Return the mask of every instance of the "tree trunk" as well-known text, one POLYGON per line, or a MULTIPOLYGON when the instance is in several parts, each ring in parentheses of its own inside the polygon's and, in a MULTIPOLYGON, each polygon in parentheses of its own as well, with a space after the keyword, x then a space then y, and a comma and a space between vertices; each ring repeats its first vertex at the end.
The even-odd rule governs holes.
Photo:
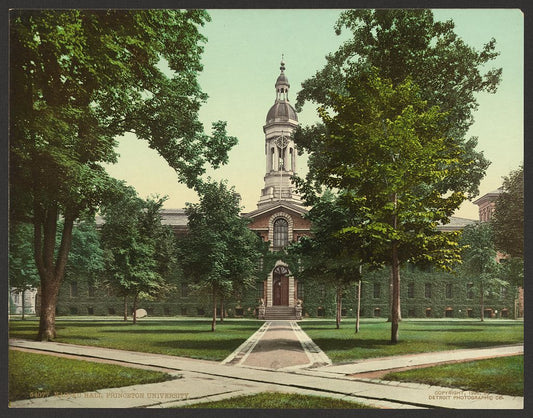
POLYGON ((124 307, 123 316, 123 320, 126 321, 128 320, 128 310, 127 295, 124 295, 124 301, 123 305, 124 307))
POLYGON ((336 317, 336 329, 340 328, 341 317, 342 307, 342 288, 337 288, 337 292, 336 317))
POLYGON ((224 314, 224 299, 222 295, 220 302, 220 322, 223 322, 224 314))
MULTIPOLYGON (((389 313, 388 317, 387 322, 392 322, 393 300, 394 289, 393 282, 393 274, 394 276, 393 270, 391 265, 389 280, 389 313)), ((402 301, 398 300, 398 321, 402 321, 401 312, 401 302, 402 301)), ((400 270, 398 265, 398 277, 400 277, 400 270)))
POLYGON ((136 324, 137 316, 137 307, 138 293, 136 293, 133 300, 133 324, 136 324))
MULTIPOLYGON (((391 329, 391 344, 396 344, 398 341, 398 332, 400 317, 400 280, 399 267, 398 244, 395 239, 392 243, 391 275, 392 283, 391 329)), ((396 212, 397 204, 397 194, 394 192, 393 199, 394 207, 393 224, 393 228, 397 230, 397 216, 396 212)))
POLYGON ((361 292, 361 280, 358 281, 357 290, 357 300, 356 319, 356 325, 355 332, 358 333, 360 328, 360 312, 361 292))
POLYGON ((484 320, 484 296, 483 281, 480 281, 480 297, 481 315, 481 322, 485 321, 484 320))
POLYGON ((41 310, 39 326, 39 330, 37 338, 40 341, 49 341, 54 339, 57 335, 55 327, 55 314, 59 284, 51 278, 44 280, 41 279, 41 310))
POLYGON ((214 287, 213 286, 212 293, 212 299, 213 297, 212 306, 213 306, 211 330, 212 331, 214 332, 216 329, 216 321, 217 317, 216 310, 216 291, 214 287))
POLYGON ((63 279, 71 243, 74 217, 69 214, 65 215, 64 224, 59 247, 57 250, 57 257, 54 263, 54 257, 56 237, 58 213, 57 206, 44 210, 36 204, 34 207, 34 257, 39 274, 41 283, 41 312, 39 328, 37 339, 41 341, 47 341, 56 337, 55 318, 57 299, 60 286, 63 279))
POLYGON ((26 289, 22 289, 22 307, 22 318, 20 319, 24 320, 25 318, 25 295, 26 289))

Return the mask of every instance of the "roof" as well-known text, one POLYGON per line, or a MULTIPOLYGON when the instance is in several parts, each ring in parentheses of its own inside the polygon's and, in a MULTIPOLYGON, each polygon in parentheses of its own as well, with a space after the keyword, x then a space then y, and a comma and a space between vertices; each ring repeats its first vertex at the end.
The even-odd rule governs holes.
POLYGON ((497 189, 483 195, 476 200, 472 202, 474 204, 479 205, 478 206, 488 201, 491 202, 496 201, 498 197, 503 191, 503 187, 501 187, 497 189))
POLYGON ((449 218, 450 222, 444 225, 440 224, 437 227, 438 230, 445 232, 461 230, 468 225, 474 224, 479 221, 470 219, 457 217, 453 216, 449 218))
POLYGON ((284 209, 292 211, 302 216, 308 213, 308 210, 302 206, 300 206, 283 201, 280 201, 264 206, 260 208, 250 212, 241 214, 245 217, 251 218, 255 218, 271 211, 280 209, 284 209))
MULTIPOLYGON (((186 228, 188 223, 188 218, 185 212, 185 209, 161 209, 160 212, 162 220, 161 224, 171 226, 175 228, 186 228)), ((102 226, 105 222, 104 218, 98 214, 95 218, 97 226, 102 226)))
POLYGON ((270 109, 267 114, 266 123, 278 121, 286 121, 291 120, 298 121, 297 114, 295 110, 289 102, 284 100, 277 101, 270 109))

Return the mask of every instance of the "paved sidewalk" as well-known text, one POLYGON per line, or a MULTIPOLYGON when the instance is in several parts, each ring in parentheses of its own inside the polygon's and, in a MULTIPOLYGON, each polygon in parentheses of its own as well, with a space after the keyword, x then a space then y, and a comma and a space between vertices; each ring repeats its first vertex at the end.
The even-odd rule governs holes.
POLYGON ((307 335, 299 326, 296 321, 267 321, 263 326, 222 362, 226 364, 264 369, 287 370, 324 365, 330 365, 331 361, 327 356, 307 335))
MULTIPOLYGON (((355 379, 345 375, 354 371, 346 365, 321 367, 316 369, 271 370, 232 366, 228 364, 170 356, 48 342, 41 342, 21 340, 10 340, 10 345, 44 352, 74 354, 86 359, 95 358, 116 360, 127 364, 140 364, 180 371, 181 379, 162 383, 101 390, 82 394, 70 394, 12 402, 10 407, 25 408, 31 407, 44 408, 96 408, 165 407, 178 406, 193 402, 201 402, 247 394, 270 391, 306 393, 357 401, 372 407, 397 409, 406 408, 502 409, 523 409, 524 398, 474 392, 410 383, 386 382, 374 379, 355 379), (343 372, 339 367, 346 367, 343 372)), ((473 357, 474 351, 467 354, 473 357)))
POLYGON ((314 370, 323 372, 344 375, 350 375, 375 371, 388 370, 407 367, 414 367, 422 365, 429 365, 448 362, 471 360, 478 360, 502 356, 519 355, 524 353, 523 344, 517 344, 515 345, 494 347, 490 348, 454 350, 405 355, 389 357, 365 359, 352 363, 343 364, 317 368, 314 370))

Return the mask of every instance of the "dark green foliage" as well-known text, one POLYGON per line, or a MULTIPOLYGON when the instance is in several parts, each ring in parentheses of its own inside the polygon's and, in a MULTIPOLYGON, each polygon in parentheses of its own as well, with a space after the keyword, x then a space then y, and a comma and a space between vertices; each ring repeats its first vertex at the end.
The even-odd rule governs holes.
POLYGON ((213 317, 212 330, 216 328, 216 303, 222 298, 227 298, 236 293, 241 293, 255 283, 257 264, 264 246, 258 236, 248 229, 247 225, 248 221, 240 216, 240 197, 233 188, 228 188, 225 182, 219 182, 208 181, 199 186, 200 198, 200 203, 187 205, 187 210, 189 233, 179 241, 179 259, 185 275, 192 281, 193 288, 211 297, 213 317))
POLYGON ((305 82, 296 102, 299 108, 307 101, 317 102, 322 124, 296 131, 295 141, 301 150, 309 152, 309 172, 305 180, 296 181, 308 202, 313 203, 313 194, 323 186, 340 190, 344 197, 344 204, 358 222, 343 229, 343 233, 355 240, 368 256, 363 261, 372 264, 391 264, 391 341, 397 341, 400 313, 399 264, 406 261, 450 267, 458 260, 457 236, 441 233, 436 228, 438 223, 446 224, 453 213, 467 197, 474 196, 488 164, 481 153, 475 151, 476 139, 465 140, 464 136, 472 122, 472 112, 477 106, 474 93, 482 91, 494 92, 499 82, 501 70, 492 70, 481 76, 481 67, 496 56, 493 40, 477 53, 453 33, 453 22, 434 22, 432 12, 428 10, 354 10, 343 12, 336 26, 338 34, 345 27, 354 35, 334 53, 328 55, 326 66, 313 77, 305 82))
POLYGON ((352 242, 348 244, 339 238, 339 231, 353 224, 349 210, 339 205, 338 200, 331 192, 327 191, 322 197, 316 200, 315 204, 308 214, 308 218, 312 223, 312 237, 304 237, 289 248, 289 252, 298 257, 300 269, 296 276, 305 284, 308 281, 314 279, 319 283, 334 288, 336 295, 336 325, 338 329, 341 320, 343 292, 360 277, 359 268, 361 264, 362 255, 357 253, 358 246, 352 242))
POLYGON ((26 307, 24 306, 25 298, 25 292, 31 289, 37 288, 39 284, 39 276, 35 264, 33 256, 33 230, 32 225, 25 223, 16 223, 10 225, 9 234, 9 253, 8 257, 9 263, 9 288, 10 292, 18 292, 22 293, 22 317, 24 318, 26 307))
POLYGON ((481 313, 480 317, 483 322, 483 317, 485 297, 491 293, 499 292, 502 287, 508 288, 510 283, 502 279, 502 269, 497 260, 492 227, 491 223, 487 222, 483 222, 473 225, 469 225, 463 229, 461 236, 462 256, 463 262, 459 269, 460 274, 468 281, 472 282, 479 295, 479 302, 481 306, 481 313))
POLYGON ((161 382, 177 378, 166 373, 138 369, 109 364, 94 363, 87 361, 69 359, 48 355, 29 353, 13 350, 9 350, 9 400, 12 401, 37 397, 54 396, 54 394, 72 394, 93 391, 100 389, 161 382))
POLYGON ((381 378, 385 380, 416 382, 435 386, 459 388, 468 391, 486 392, 512 396, 524 396, 524 367, 523 356, 511 356, 470 362, 464 362, 457 364, 443 365, 400 372, 389 373, 381 378))
POLYGON ((479 183, 488 165, 488 161, 475 149, 477 138, 463 139, 473 121, 473 113, 478 106, 475 94, 481 92, 495 92, 501 78, 502 69, 487 69, 490 62, 499 54, 495 49, 496 42, 493 38, 487 42, 481 51, 476 51, 455 34, 453 21, 436 22, 430 9, 390 9, 368 10, 350 10, 342 13, 335 27, 336 32, 349 31, 352 35, 338 50, 328 55, 325 67, 303 83, 303 89, 298 93, 296 107, 301 108, 306 101, 330 106, 336 101, 335 94, 345 94, 346 79, 371 67, 379 68, 381 76, 391 80, 395 87, 410 77, 420 88, 421 99, 427 102, 429 106, 437 106, 446 115, 441 127, 466 151, 455 164, 467 164, 470 170, 467 176, 444 179, 445 183, 453 183, 469 190, 470 195, 476 195, 479 183))
POLYGON ((511 172, 508 177, 504 177, 502 193, 499 195, 491 221, 493 230, 495 247, 509 256, 504 266, 503 273, 508 281, 513 283, 519 286, 523 286, 524 270, 523 272, 524 244, 524 172, 523 165, 516 170, 511 172))
POLYGON ((289 394, 274 392, 267 392, 253 395, 243 396, 239 396, 225 400, 192 404, 183 408, 200 408, 215 409, 228 408, 261 409, 362 409, 370 407, 363 404, 337 399, 315 396, 293 394, 289 394))
POLYGON ((105 221, 101 231, 103 248, 106 252, 106 273, 107 279, 105 284, 124 297, 133 296, 133 319, 136 323, 136 310, 138 298, 153 297, 170 289, 170 281, 173 271, 176 266, 176 258, 173 233, 170 227, 162 225, 160 211, 164 199, 157 198, 144 200, 140 199, 132 188, 123 186, 121 197, 113 204, 104 206, 102 213, 105 221))
POLYGON ((198 118, 199 107, 207 99, 197 83, 197 74, 202 69, 200 58, 205 40, 197 29, 210 19, 204 10, 36 10, 19 9, 10 12, 10 217, 13 222, 23 220, 34 224, 35 261, 41 281, 41 326, 38 339, 51 339, 55 337, 54 321, 56 298, 64 273, 72 238, 72 228, 75 220, 86 211, 93 213, 101 203, 107 200, 114 184, 103 168, 103 163, 116 163, 115 138, 127 132, 133 132, 161 155, 176 172, 179 180, 191 187, 196 186, 208 163, 216 168, 227 161, 227 153, 237 140, 226 135, 224 122, 214 122, 212 136, 205 134, 198 118), (54 248, 57 231, 62 237, 58 248, 54 248), (58 229, 59 216, 64 219, 63 228, 58 229), (161 71, 160 62, 168 66, 168 72, 161 71))
POLYGON ((504 178, 502 193, 499 195, 491 221, 493 227, 495 244, 496 248, 508 254, 512 257, 523 258, 524 250, 524 171, 522 166, 515 171, 512 171, 509 176, 504 178))
POLYGON ((104 272, 104 254, 100 244, 100 236, 98 232, 94 216, 90 217, 86 216, 76 223, 73 229, 72 236, 72 242, 67 264, 65 275, 66 280, 72 278, 89 280, 100 275, 104 272))

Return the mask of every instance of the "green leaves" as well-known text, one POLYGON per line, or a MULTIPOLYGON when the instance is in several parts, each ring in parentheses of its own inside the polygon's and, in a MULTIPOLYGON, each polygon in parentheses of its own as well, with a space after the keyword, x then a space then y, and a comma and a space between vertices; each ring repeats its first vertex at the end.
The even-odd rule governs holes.
POLYGON ((117 290, 120 295, 134 295, 139 294, 149 297, 158 294, 164 286, 168 286, 172 278, 175 267, 176 259, 173 234, 169 227, 162 225, 160 211, 165 198, 156 198, 144 200, 137 197, 136 192, 131 188, 123 186, 120 193, 113 204, 108 205, 102 210, 105 223, 102 227, 102 245, 107 254, 106 259, 107 285, 117 290))
POLYGON ((516 170, 512 171, 509 176, 504 178, 502 191, 497 200, 494 213, 491 222, 493 227, 495 244, 499 250, 501 250, 513 257, 523 258, 524 254, 524 170, 522 165, 516 170))
POLYGON ((233 187, 229 188, 225 182, 214 182, 209 179, 198 186, 200 197, 200 204, 189 204, 186 210, 188 218, 189 234, 179 239, 180 262, 185 274, 199 288, 209 289, 219 295, 228 295, 254 283, 256 263, 261 254, 261 242, 258 236, 247 228, 248 221, 240 217, 240 197, 236 192, 233 187))

